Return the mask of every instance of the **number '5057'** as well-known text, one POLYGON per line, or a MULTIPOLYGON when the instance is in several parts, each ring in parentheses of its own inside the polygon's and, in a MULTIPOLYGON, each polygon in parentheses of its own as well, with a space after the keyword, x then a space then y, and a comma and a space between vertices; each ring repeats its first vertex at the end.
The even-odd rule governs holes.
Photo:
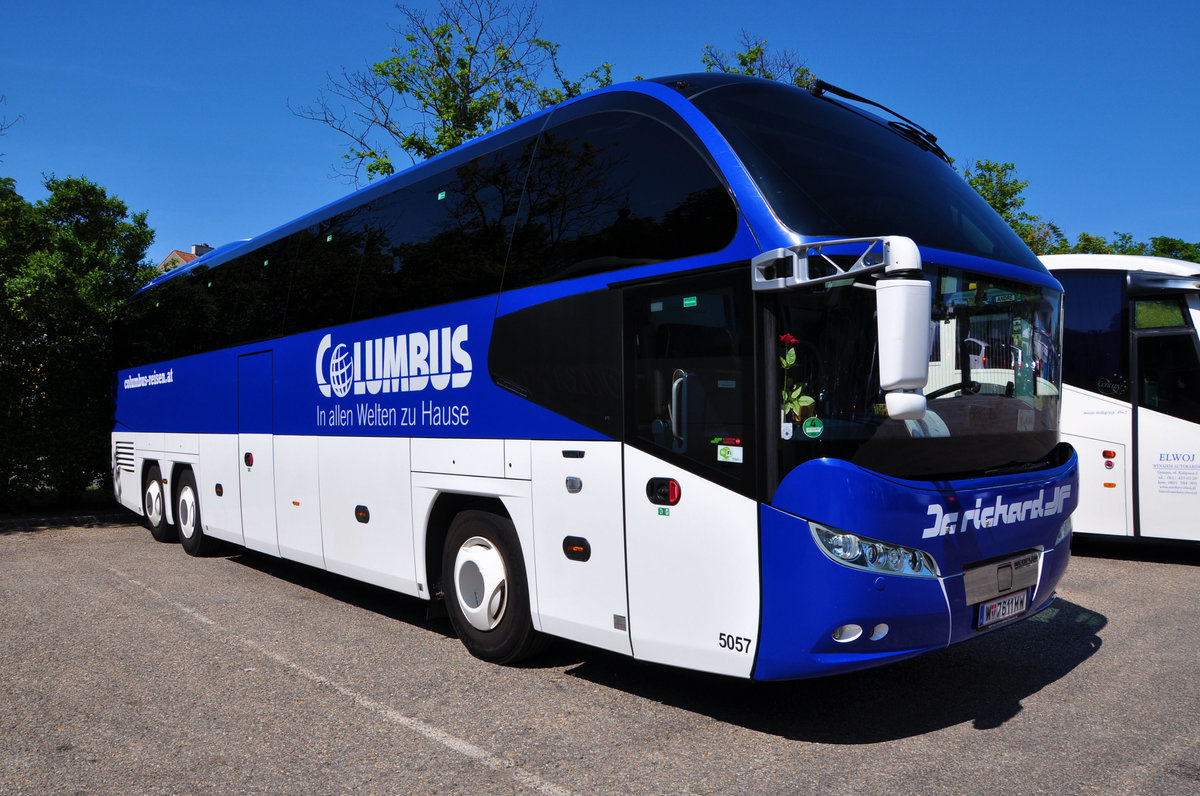
POLYGON ((718 639, 719 648, 731 650, 738 652, 749 652, 752 644, 752 639, 724 633, 720 633, 718 639))

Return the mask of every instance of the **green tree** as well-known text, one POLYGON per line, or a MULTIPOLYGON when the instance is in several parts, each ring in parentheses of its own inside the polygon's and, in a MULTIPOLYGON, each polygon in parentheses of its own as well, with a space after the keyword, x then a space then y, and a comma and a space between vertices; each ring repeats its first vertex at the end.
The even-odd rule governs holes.
POLYGON ((1164 237, 1151 237, 1146 253, 1155 256, 1166 257, 1200 263, 1200 242, 1188 243, 1176 238, 1164 237))
POLYGON ((712 45, 705 46, 701 59, 705 72, 735 73, 788 83, 804 88, 812 87, 816 76, 807 68, 805 60, 792 50, 770 51, 766 41, 743 31, 739 35, 739 50, 730 55, 712 45))
POLYGON ((155 272, 143 258, 153 239, 145 211, 131 215, 123 202, 86 178, 49 178, 43 179, 50 196, 31 205, 17 193, 14 179, 0 179, 0 397, 4 434, 0 436, 0 505, 12 506, 33 492, 53 492, 68 500, 109 471, 110 391, 112 364, 111 330, 120 304, 155 272))
POLYGON ((1130 233, 1114 232, 1112 239, 1086 232, 1080 233, 1073 244, 1054 222, 1024 211, 1025 198, 1023 193, 1029 182, 1017 178, 1014 164, 985 160, 976 162, 963 171, 963 176, 989 204, 1022 238, 1036 254, 1072 253, 1150 255, 1200 262, 1200 243, 1190 244, 1178 239, 1163 237, 1152 237, 1149 243, 1135 241, 1130 233))
POLYGON ((395 172, 390 148, 397 146, 414 162, 431 157, 545 107, 593 88, 611 84, 611 67, 607 62, 574 82, 566 77, 558 62, 559 45, 541 37, 536 0, 520 0, 512 5, 499 0, 439 0, 437 13, 431 17, 423 10, 397 5, 402 18, 390 58, 376 63, 365 71, 342 70, 340 77, 330 75, 315 104, 291 109, 298 117, 322 122, 351 140, 339 171, 357 182, 364 170, 368 180, 395 172), (549 86, 540 84, 547 69, 553 77, 549 86))
POLYGON ((1047 254, 1062 250, 1068 243, 1060 228, 1053 222, 1029 213, 1023 209, 1026 201, 1023 193, 1028 184, 1028 180, 1018 180, 1014 163, 1000 163, 989 160, 977 160, 963 171, 963 177, 1014 230, 1036 254, 1047 254))

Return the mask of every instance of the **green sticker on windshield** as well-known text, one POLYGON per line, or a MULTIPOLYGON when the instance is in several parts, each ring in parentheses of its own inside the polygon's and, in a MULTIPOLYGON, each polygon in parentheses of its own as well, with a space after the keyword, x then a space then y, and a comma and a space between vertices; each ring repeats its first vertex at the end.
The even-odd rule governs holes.
POLYGON ((809 438, 816 438, 821 436, 824 428, 823 423, 819 418, 813 417, 807 419, 803 422, 802 429, 805 436, 809 438))

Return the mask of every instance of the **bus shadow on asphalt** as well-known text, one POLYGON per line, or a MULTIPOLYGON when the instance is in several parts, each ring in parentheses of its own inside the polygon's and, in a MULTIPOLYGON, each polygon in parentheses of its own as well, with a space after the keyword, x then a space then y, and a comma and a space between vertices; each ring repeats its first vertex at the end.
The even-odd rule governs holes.
POLYGON ((800 741, 835 744, 870 744, 917 736, 970 721, 978 731, 999 728, 1022 711, 1022 701, 1065 676, 1097 652, 1103 643, 1098 634, 1107 625, 1107 617, 1060 598, 1049 608, 1028 620, 960 645, 882 667, 832 677, 776 683, 749 682, 638 662, 608 653, 584 652, 587 660, 567 670, 570 675, 756 731, 800 741))
POLYGON ((1072 556, 1146 562, 1152 563, 1200 566, 1200 542, 1181 540, 1153 539, 1141 537, 1118 537, 1094 535, 1075 535, 1072 540, 1072 556))
POLYGON ((90 512, 68 511, 31 514, 0 514, 0 536, 19 533, 28 534, 52 530, 60 530, 76 528, 119 527, 130 525, 131 515, 123 509, 104 510, 90 512))
MULTIPOLYGON (((752 682, 649 663, 571 642, 556 639, 544 652, 518 666, 531 669, 561 669, 569 676, 749 729, 794 740, 830 744, 871 744, 920 735, 970 721, 978 731, 999 728, 1022 711, 1022 701, 1067 675, 1101 648, 1100 634, 1108 618, 1061 598, 1035 617, 956 646, 878 668, 823 678, 772 683, 752 682)), ((448 621, 428 602, 294 562, 233 548, 225 553, 229 560, 342 602, 452 639, 455 635, 448 621)))
POLYGON ((231 561, 349 605, 451 638, 456 637, 438 602, 434 604, 382 587, 373 585, 303 564, 240 548, 230 545, 229 549, 219 552, 231 561))

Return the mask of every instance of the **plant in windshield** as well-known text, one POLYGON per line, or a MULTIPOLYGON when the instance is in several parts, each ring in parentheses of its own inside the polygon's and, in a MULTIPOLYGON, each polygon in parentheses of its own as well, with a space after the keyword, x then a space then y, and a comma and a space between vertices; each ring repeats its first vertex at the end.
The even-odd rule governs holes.
POLYGON ((805 408, 813 406, 814 398, 804 394, 805 383, 795 381, 790 372, 796 365, 797 360, 795 346, 800 341, 788 332, 779 337, 785 351, 780 356, 780 361, 783 372, 783 377, 781 394, 783 411, 797 420, 807 413, 805 408))

